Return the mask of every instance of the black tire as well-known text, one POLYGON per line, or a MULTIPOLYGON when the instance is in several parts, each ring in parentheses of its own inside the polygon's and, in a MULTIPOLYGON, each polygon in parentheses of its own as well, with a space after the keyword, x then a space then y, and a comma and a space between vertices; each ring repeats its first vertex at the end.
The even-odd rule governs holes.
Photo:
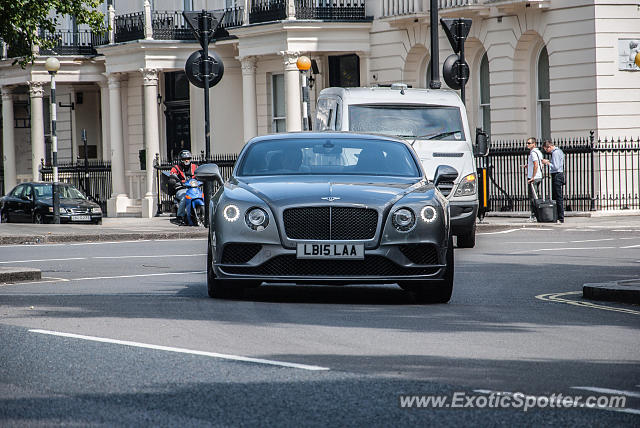
POLYGON ((35 212, 33 215, 33 223, 36 224, 45 224, 46 222, 45 217, 39 212, 35 212))
POLYGON ((197 206, 194 211, 195 213, 195 220, 194 224, 200 227, 204 227, 204 206, 197 206))
POLYGON ((102 223, 102 219, 98 219, 93 222, 96 225, 101 225, 102 223))
POLYGON ((0 223, 7 223, 11 222, 9 220, 8 213, 4 211, 2 211, 0 215, 0 223))
POLYGON ((454 279, 454 250, 452 237, 450 237, 448 243, 446 259, 446 267, 442 278, 438 281, 428 281, 423 284, 414 282, 400 283, 399 285, 405 290, 411 292, 415 300, 419 303, 424 304, 447 303, 450 301, 452 295, 454 279))
POLYGON ((457 235, 457 248, 474 248, 476 241, 476 223, 474 222, 472 230, 465 234, 457 235))
POLYGON ((248 285, 241 281, 233 281, 220 279, 216 277, 212 266, 213 258, 210 238, 209 240, 207 255, 207 284, 209 297, 223 299, 238 299, 244 296, 244 290, 248 285))

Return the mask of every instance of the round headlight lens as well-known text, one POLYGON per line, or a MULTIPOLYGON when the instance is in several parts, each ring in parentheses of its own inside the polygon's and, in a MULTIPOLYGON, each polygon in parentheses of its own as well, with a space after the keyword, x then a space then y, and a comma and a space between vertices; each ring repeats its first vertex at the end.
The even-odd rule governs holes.
POLYGON ((224 208, 223 213, 224 219, 230 222, 235 222, 239 217, 240 213, 239 208, 235 205, 228 205, 224 208))
POLYGON ((426 206, 422 208, 421 213, 421 217, 424 222, 430 223, 436 220, 437 216, 437 212, 435 208, 431 206, 426 206))
POLYGON ((392 213, 392 223, 394 227, 397 230, 401 232, 407 232, 411 230, 415 225, 415 215, 410 209, 406 208, 401 208, 392 213))
POLYGON ((268 224, 269 220, 267 212, 260 208, 253 208, 248 210, 245 216, 245 220, 248 226, 254 230, 260 231, 265 229, 268 224))

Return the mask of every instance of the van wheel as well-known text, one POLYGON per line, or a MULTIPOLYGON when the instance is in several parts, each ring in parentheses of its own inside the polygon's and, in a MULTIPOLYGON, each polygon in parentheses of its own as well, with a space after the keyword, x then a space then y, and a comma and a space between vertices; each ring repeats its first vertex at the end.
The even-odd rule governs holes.
POLYGON ((461 235, 457 235, 457 248, 471 248, 475 247, 476 239, 476 223, 474 222, 473 226, 470 232, 461 235))
POLYGON ((452 237, 450 237, 448 242, 445 271, 442 277, 439 281, 425 281, 424 283, 414 282, 399 283, 400 287, 407 291, 411 292, 414 298, 418 303, 425 304, 447 303, 451 298, 453 289, 454 275, 454 250, 452 237))

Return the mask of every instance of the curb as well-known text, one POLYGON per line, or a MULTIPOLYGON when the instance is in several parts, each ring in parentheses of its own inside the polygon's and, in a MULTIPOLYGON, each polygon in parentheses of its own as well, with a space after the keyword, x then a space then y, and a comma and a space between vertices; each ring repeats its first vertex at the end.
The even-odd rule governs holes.
POLYGON ((583 297, 589 299, 611 301, 634 304, 640 304, 640 279, 633 279, 631 280, 615 281, 607 283, 591 283, 583 285, 583 297))
POLYGON ((179 239, 202 238, 207 237, 208 232, 205 230, 202 231, 184 232, 151 232, 129 233, 97 234, 59 235, 42 235, 20 236, 4 236, 0 237, 0 245, 6 245, 37 244, 52 243, 83 242, 101 242, 116 241, 139 240, 179 239))
POLYGON ((8 283, 28 281, 35 281, 41 279, 41 270, 32 268, 8 267, 0 267, 0 284, 4 283, 8 283))

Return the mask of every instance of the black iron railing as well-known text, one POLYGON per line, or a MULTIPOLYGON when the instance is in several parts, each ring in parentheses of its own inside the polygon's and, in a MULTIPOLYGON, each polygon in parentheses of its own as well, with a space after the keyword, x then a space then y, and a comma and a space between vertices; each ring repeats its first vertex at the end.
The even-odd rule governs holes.
POLYGON ((250 23, 259 23, 277 21, 286 19, 286 0, 254 0, 252 4, 249 16, 250 23))
POLYGON ((11 190, 12 189, 5 189, 4 176, 4 170, 2 166, 0 166, 0 196, 2 196, 6 194, 7 192, 11 190))
MULTIPOLYGON (((90 161, 85 165, 84 161, 80 161, 76 163, 72 162, 58 165, 58 173, 59 181, 73 184, 77 188, 82 190, 89 199, 99 204, 105 216, 107 215, 107 200, 110 196, 112 191, 112 185, 111 162, 103 161, 90 161)), ((53 178, 53 170, 51 165, 41 165, 40 170, 41 181, 51 181, 53 178)))
MULTIPOLYGON (((554 144, 565 152, 565 170, 566 184, 563 189, 566 211, 579 211, 625 209, 640 209, 640 139, 595 140, 591 136, 573 139, 554 140, 554 144)), ((492 141, 489 157, 476 159, 479 168, 486 164, 488 168, 488 211, 500 211, 513 212, 529 210, 529 204, 526 180, 526 168, 521 167, 527 163, 528 152, 524 140, 492 141)), ((545 195, 551 195, 551 182, 547 167, 543 167, 543 180, 542 189, 545 195)))
POLYGON ((136 12, 130 14, 120 15, 115 17, 115 42, 117 43, 141 39, 145 38, 144 31, 144 12, 136 12))
POLYGON ((295 9, 296 19, 308 19, 334 21, 361 21, 366 19, 365 12, 365 0, 295 0, 295 9))
MULTIPOLYGON (((173 166, 180 162, 177 160, 169 161, 171 160, 161 159, 157 157, 154 162, 154 167, 156 171, 157 197, 158 214, 167 213, 171 213, 173 205, 173 197, 167 185, 166 173, 170 172, 173 166)), ((206 159, 203 152, 200 156, 196 156, 191 160, 198 165, 206 163, 213 163, 217 164, 225 181, 231 176, 233 168, 238 157, 238 154, 224 154, 214 155, 211 159, 206 159)), ((215 182, 214 189, 214 193, 219 185, 215 182)))
POLYGON ((76 31, 68 30, 58 30, 53 33, 42 30, 41 37, 54 42, 54 47, 46 49, 41 49, 40 53, 48 55, 97 55, 96 46, 102 45, 108 43, 107 34, 97 34, 89 30, 80 30, 76 31))

